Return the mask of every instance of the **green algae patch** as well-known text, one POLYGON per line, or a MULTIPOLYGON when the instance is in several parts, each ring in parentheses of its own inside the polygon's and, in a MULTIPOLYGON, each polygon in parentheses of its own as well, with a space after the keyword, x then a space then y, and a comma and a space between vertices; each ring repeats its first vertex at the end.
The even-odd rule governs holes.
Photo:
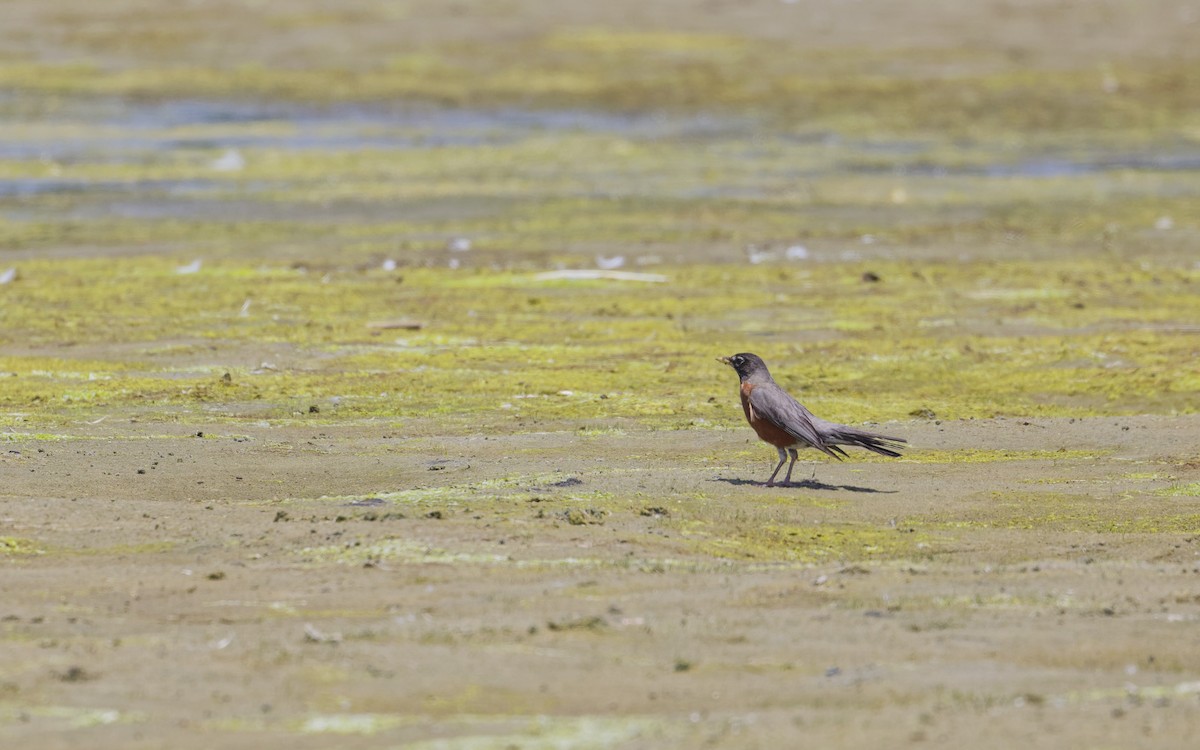
POLYGON ((1186 535, 1200 532, 1200 514, 1183 504, 1165 505, 1157 499, 1163 496, 1162 492, 1102 496, 1049 492, 1004 491, 992 493, 982 499, 971 513, 952 521, 937 518, 911 519, 918 527, 971 529, 976 528, 1109 534, 1157 534, 1186 535))
POLYGON ((1158 472, 1129 472, 1121 475, 1119 478, 1134 481, 1172 481, 1176 479, 1175 476, 1158 472))
POLYGON ((135 544, 126 544, 103 547, 71 549, 70 552, 77 555, 109 558, 118 558, 127 556, 154 555, 171 551, 178 548, 183 542, 177 541, 151 541, 135 544))
POLYGON ((1024 461, 1091 460, 1109 455, 1112 451, 1098 450, 1006 450, 961 449, 950 451, 919 450, 906 453, 899 461, 913 463, 944 463, 967 464, 1015 461, 1024 461))
POLYGON ((0 538, 0 557, 13 557, 39 555, 44 555, 47 551, 31 540, 6 536, 0 538))
MULTIPOLYGON (((440 419, 451 429, 526 431, 545 423, 586 423, 619 418, 658 428, 731 428, 741 420, 732 374, 712 358, 752 348, 767 359, 778 380, 817 413, 842 422, 899 420, 917 412, 947 419, 1008 415, 1067 416, 1191 411, 1193 343, 1181 321, 1200 315, 1192 271, 1136 264, 1041 261, 972 265, 889 262, 777 267, 695 265, 672 270, 668 284, 538 282, 529 274, 477 269, 408 269, 401 276, 346 267, 321 276, 293 268, 222 259, 182 277, 169 259, 29 261, 19 282, 5 288, 0 346, 38 346, 39 353, 4 355, 0 407, 50 419, 66 415, 101 416, 114 408, 172 412, 172 419, 440 419), (1003 277, 1006 290, 1050 286, 1060 292, 1022 297, 973 294, 1003 277), (417 318, 417 329, 389 334, 372 325, 385 313, 417 318), (789 316, 806 317, 817 338, 794 341, 784 334, 789 316), (868 287, 858 277, 868 269, 888 281, 868 287), (929 331, 919 324, 933 316, 949 322, 929 331), (1082 311, 1065 300, 1083 300, 1082 311)), ((915 452, 907 460, 1013 460, 1020 455, 915 452)))
POLYGON ((809 564, 832 561, 856 562, 869 560, 926 559, 932 554, 928 535, 894 528, 849 524, 796 525, 790 524, 767 524, 756 528, 719 529, 708 524, 690 524, 683 531, 689 549, 717 558, 809 564))
POLYGON ((121 724, 135 724, 147 722, 148 718, 146 714, 136 711, 124 711, 116 709, 73 706, 40 705, 36 706, 7 703, 0 704, 0 725, 32 721, 58 726, 64 729, 79 730, 121 724))
POLYGON ((1177 484, 1164 488, 1155 491, 1155 495, 1175 497, 1200 497, 1200 482, 1193 482, 1191 483, 1177 484))
POLYGON ((24 442, 28 441, 47 442, 58 442, 75 439, 71 436, 53 433, 46 433, 42 432, 36 433, 11 431, 13 432, 0 432, 0 441, 7 442, 24 442))

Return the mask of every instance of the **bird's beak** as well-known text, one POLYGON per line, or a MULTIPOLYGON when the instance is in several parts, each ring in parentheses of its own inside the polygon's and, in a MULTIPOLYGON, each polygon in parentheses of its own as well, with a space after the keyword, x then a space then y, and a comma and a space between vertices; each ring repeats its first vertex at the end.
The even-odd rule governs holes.
POLYGON ((732 365, 730 357, 718 357, 717 360, 718 361, 728 365, 732 365))

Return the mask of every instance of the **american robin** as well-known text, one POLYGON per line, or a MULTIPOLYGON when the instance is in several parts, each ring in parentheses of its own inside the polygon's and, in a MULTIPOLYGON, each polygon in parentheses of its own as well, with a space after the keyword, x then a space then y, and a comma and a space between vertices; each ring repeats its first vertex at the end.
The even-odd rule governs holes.
POLYGON ((799 448, 813 448, 841 461, 847 454, 838 445, 856 446, 888 457, 900 457, 899 450, 906 441, 900 438, 890 437, 827 421, 815 416, 774 381, 764 361, 753 353, 740 353, 718 359, 734 368, 739 375, 741 401, 747 420, 760 439, 776 447, 779 455, 779 462, 765 485, 770 486, 790 454, 791 460, 783 483, 788 485, 799 448))

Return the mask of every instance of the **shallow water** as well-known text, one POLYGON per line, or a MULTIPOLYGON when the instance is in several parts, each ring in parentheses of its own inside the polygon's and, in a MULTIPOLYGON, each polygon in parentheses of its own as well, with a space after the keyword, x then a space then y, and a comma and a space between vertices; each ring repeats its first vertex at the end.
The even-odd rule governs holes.
POLYGON ((1200 170, 1200 152, 1184 151, 1176 153, 1159 153, 1093 154, 1081 157, 1045 156, 1023 159, 1010 163, 997 163, 974 166, 954 166, 923 164, 898 166, 891 171, 898 175, 927 176, 971 176, 1001 179, 1015 177, 1042 178, 1072 177, 1101 174, 1109 172, 1187 172, 1200 170))
POLYGON ((471 266, 591 264, 592 257, 626 256, 640 264, 783 259, 784 248, 832 239, 831 259, 875 254, 913 258, 923 247, 959 245, 965 231, 980 239, 972 256, 1011 255, 1019 237, 1074 243, 1111 225, 1161 232, 1187 226, 1185 205, 1199 198, 1200 147, 1186 139, 1122 146, 1063 136, 996 141, 923 135, 852 137, 736 116, 601 112, 577 109, 459 108, 394 104, 308 105, 290 102, 99 97, 47 98, 8 95, 0 103, 0 220, 10 222, 8 233, 36 245, 82 233, 92 245, 179 249, 179 242, 242 245, 248 225, 274 225, 295 256, 311 239, 300 226, 344 234, 346 226, 392 236, 340 242, 337 253, 370 248, 419 262, 471 266), (461 237, 483 239, 472 252, 445 257, 448 244, 461 237), (172 221, 198 224, 200 231, 167 227, 172 221), (919 248, 884 250, 916 239, 919 248), (109 238, 88 228, 106 222, 109 238), (630 242, 650 249, 630 253, 630 242))
POLYGON ((979 163, 966 166, 926 161, 944 144, 911 138, 847 139, 825 131, 781 133, 749 117, 559 110, 443 108, 418 105, 355 104, 307 105, 289 102, 184 99, 147 101, 99 97, 70 98, 17 107, 11 94, 0 102, 10 134, 0 142, 0 159, 103 163, 137 162, 166 155, 218 149, 263 148, 282 150, 355 150, 422 149, 455 146, 501 145, 540 135, 580 133, 612 135, 636 141, 687 139, 702 142, 779 142, 819 147, 846 160, 861 158, 883 161, 877 166, 855 165, 850 171, 865 173, 1044 177, 1071 176, 1118 170, 1159 171, 1200 171, 1200 147, 1189 143, 1140 151, 1081 150, 1066 144, 1061 152, 1024 153, 1018 148, 999 149, 985 142, 956 142, 957 153, 979 163))
POLYGON ((154 101, 135 101, 110 98, 69 99, 54 105, 8 114, 10 126, 18 123, 49 131, 47 135, 35 132, 27 139, 0 141, 0 159, 136 161, 139 155, 180 151, 255 147, 288 150, 324 149, 329 150, 410 149, 511 143, 521 138, 549 132, 603 133, 639 139, 707 137, 744 131, 750 122, 705 115, 690 117, 649 113, 627 114, 577 110, 450 109, 425 106, 348 104, 316 106, 284 102, 256 102, 186 99, 154 101), (178 130, 209 128, 204 136, 179 136, 178 130), (55 131, 70 131, 70 137, 54 135, 55 131))

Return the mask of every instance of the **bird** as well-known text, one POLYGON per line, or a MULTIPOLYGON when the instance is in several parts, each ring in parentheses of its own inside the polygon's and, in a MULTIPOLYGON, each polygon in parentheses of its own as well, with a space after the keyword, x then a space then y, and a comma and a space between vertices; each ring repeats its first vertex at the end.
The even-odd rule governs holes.
POLYGON ((789 484, 799 448, 812 448, 840 461, 848 455, 839 445, 859 447, 889 457, 898 457, 906 441, 901 438, 886 436, 828 421, 815 416, 774 381, 763 359, 752 353, 744 352, 717 359, 733 368, 739 376, 741 402, 748 422, 760 439, 776 447, 780 460, 766 483, 768 487, 774 486, 774 480, 786 460, 791 458, 783 483, 789 484))

